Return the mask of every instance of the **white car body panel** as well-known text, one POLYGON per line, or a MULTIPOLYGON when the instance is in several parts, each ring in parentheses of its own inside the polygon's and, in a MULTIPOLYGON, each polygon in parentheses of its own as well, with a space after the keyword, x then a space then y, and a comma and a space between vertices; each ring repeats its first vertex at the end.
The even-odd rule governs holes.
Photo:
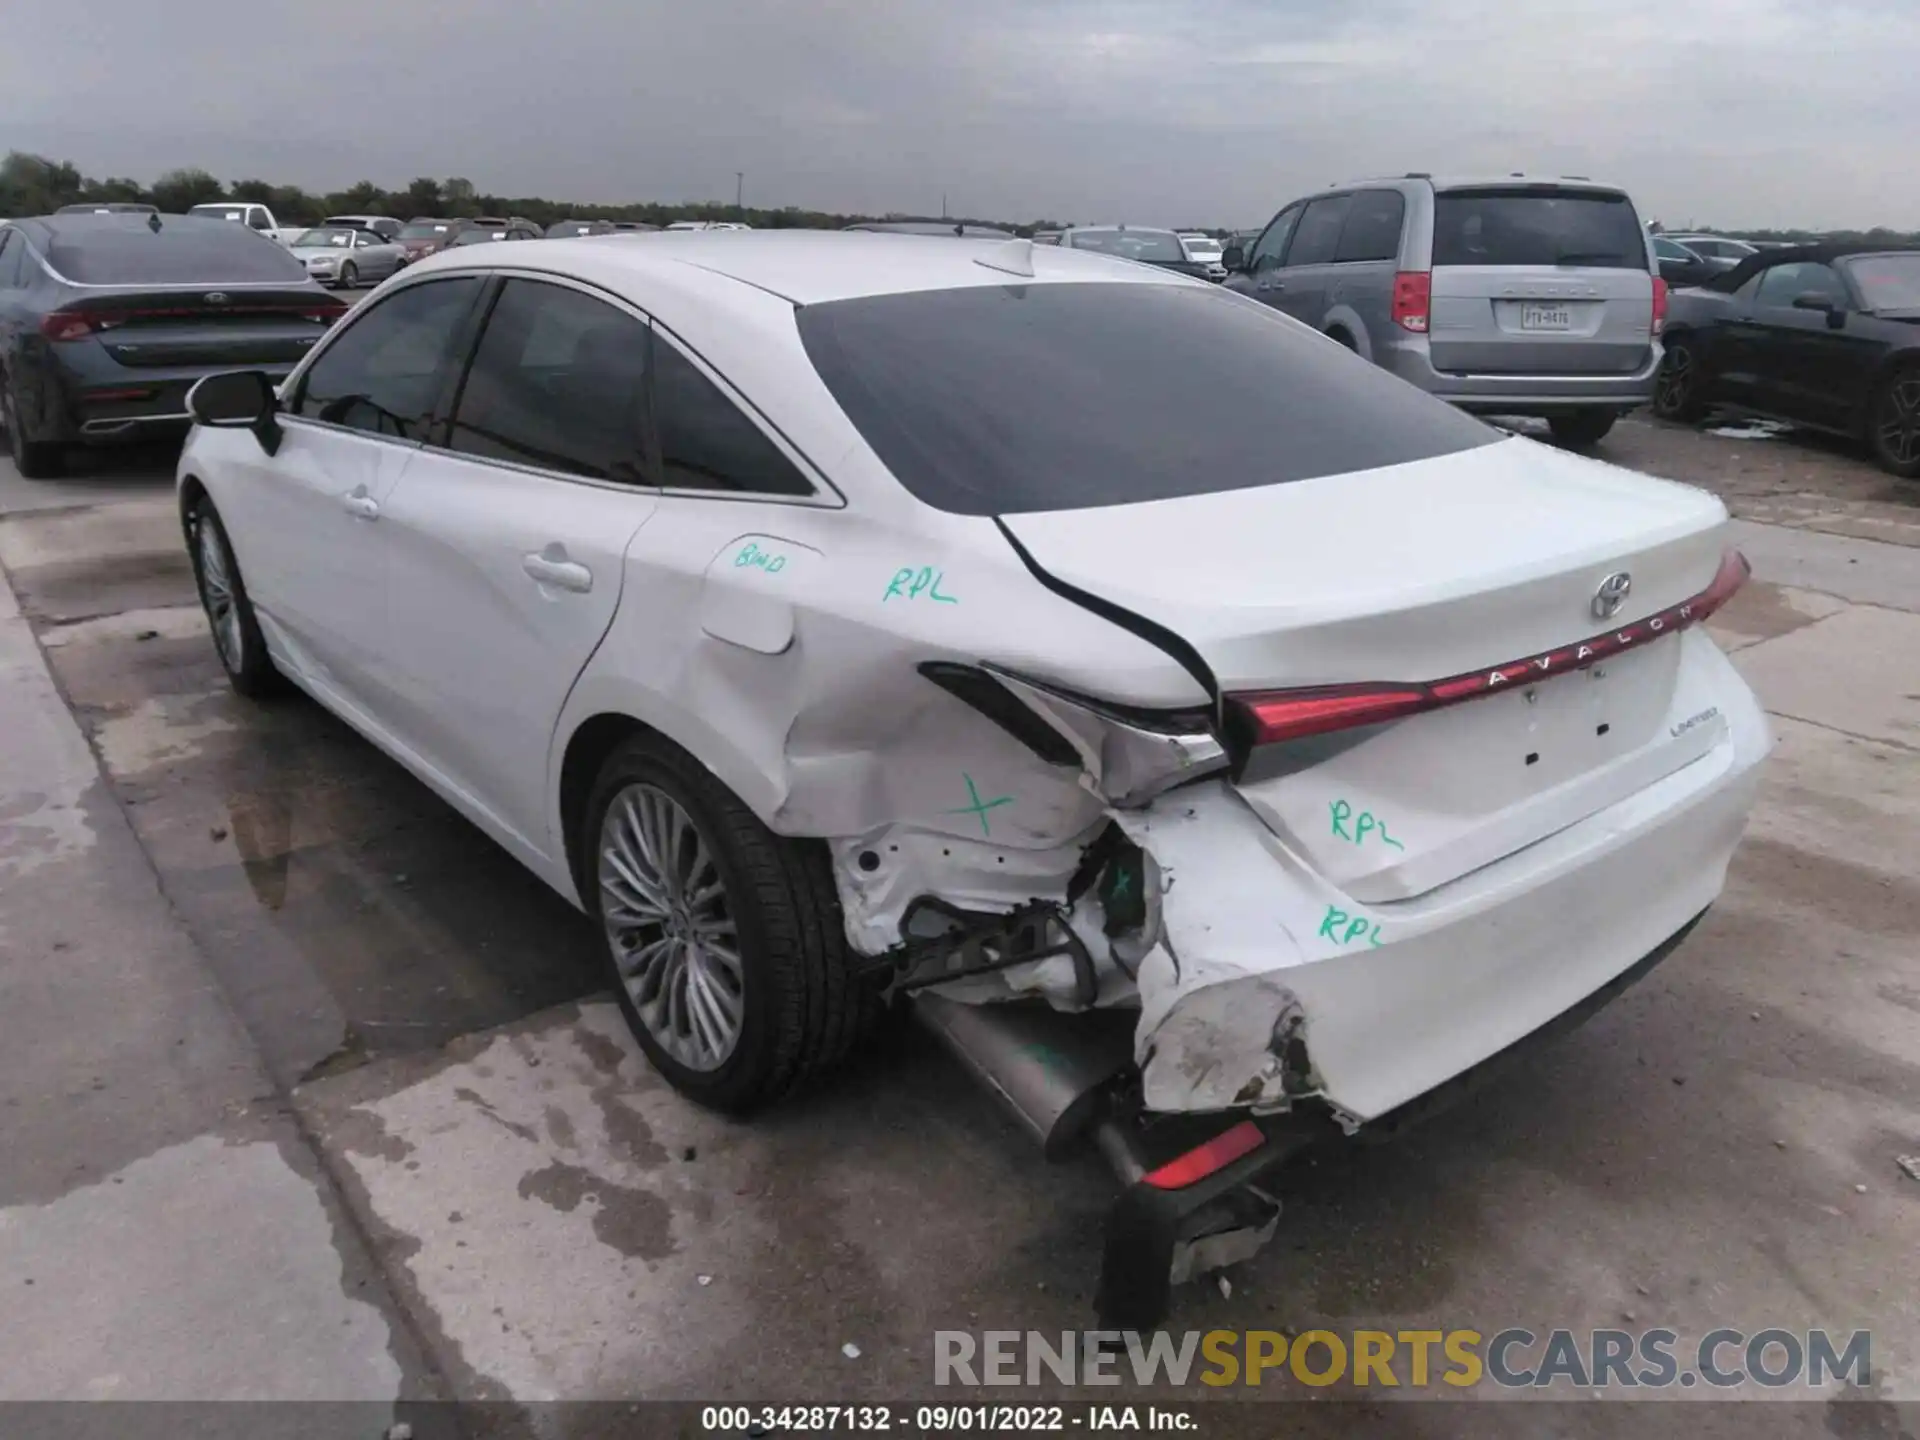
MULTIPOLYGON (((1096 1005, 1138 1005, 1137 1051, 1152 1109, 1281 1108, 1312 1092, 1356 1122, 1384 1114, 1526 1035, 1632 967, 1713 901, 1742 828, 1770 736, 1754 698, 1702 631, 1666 636, 1614 659, 1382 728, 1278 775, 1226 777, 1201 746, 1165 759, 1204 777, 1170 790, 1137 784, 1157 758, 1027 691, 1029 706, 1068 738, 1084 764, 1052 764, 917 670, 928 661, 990 666, 1071 692, 1162 711, 1210 705, 1203 683, 1167 650, 1060 593, 1074 586, 1169 627, 1202 654, 1223 691, 1443 678, 1569 644, 1606 625, 1585 615, 1599 580, 1631 568, 1634 620, 1704 591, 1725 545, 1726 510, 1705 494, 1513 440, 1387 469, 1147 504, 1004 517, 1031 565, 991 518, 935 511, 896 481, 829 393, 802 347, 793 305, 928 288, 1081 283, 1206 284, 1073 250, 1030 248, 1030 282, 974 262, 1008 243, 836 234, 563 239, 496 258, 456 250, 418 263, 384 289, 462 271, 563 276, 626 300, 692 355, 820 487, 817 497, 717 496, 580 482, 364 438, 293 420, 275 462, 244 432, 195 430, 180 463, 221 508, 276 662, 575 902, 560 784, 570 740, 595 717, 631 717, 683 745, 775 832, 828 843, 850 943, 866 955, 894 948, 916 896, 995 913, 1064 892, 1089 843, 1114 822, 1147 853, 1162 927, 1131 955, 1107 939, 1091 895, 1071 915, 1100 975, 1096 1005), (1335 803, 1379 818, 1399 847, 1336 846, 1323 819, 1335 803), (528 556, 586 566, 590 590, 559 589, 526 573, 528 556), (1304 1041, 1311 1071, 1284 1075, 1270 1043, 1279 1022, 1304 1041), (382 513, 369 525, 339 507, 363 486, 382 513)), ((946 988, 979 1004, 1030 993, 1075 1008, 1072 966, 1056 958, 946 988)))

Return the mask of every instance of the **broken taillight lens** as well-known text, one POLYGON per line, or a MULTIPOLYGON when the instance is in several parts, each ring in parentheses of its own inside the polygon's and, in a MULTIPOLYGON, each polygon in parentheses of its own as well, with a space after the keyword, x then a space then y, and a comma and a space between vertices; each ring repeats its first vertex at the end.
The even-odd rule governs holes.
POLYGON ((1727 602, 1750 575, 1750 567, 1740 551, 1728 551, 1711 586, 1691 599, 1613 631, 1535 655, 1436 681, 1349 684, 1226 696, 1225 717, 1234 752, 1392 721, 1491 694, 1512 684, 1581 668, 1704 621, 1727 602))

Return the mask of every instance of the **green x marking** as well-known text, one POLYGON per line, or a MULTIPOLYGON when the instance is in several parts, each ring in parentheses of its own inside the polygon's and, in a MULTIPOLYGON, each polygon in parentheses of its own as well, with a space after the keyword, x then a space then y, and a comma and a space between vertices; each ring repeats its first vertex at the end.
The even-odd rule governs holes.
POLYGON ((972 802, 969 806, 953 808, 942 813, 951 814, 975 813, 980 821, 984 835, 990 837, 989 811, 1000 806, 1013 803, 1013 796, 1004 796, 983 802, 976 785, 971 776, 963 772, 963 777, 969 792, 972 802))

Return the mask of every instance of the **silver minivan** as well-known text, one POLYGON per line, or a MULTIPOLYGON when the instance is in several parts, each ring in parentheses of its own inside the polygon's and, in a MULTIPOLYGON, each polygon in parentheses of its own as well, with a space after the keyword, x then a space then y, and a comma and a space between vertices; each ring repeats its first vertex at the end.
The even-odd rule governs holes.
POLYGON ((1285 311, 1440 398, 1477 413, 1544 416, 1561 444, 1584 448, 1603 438, 1618 416, 1649 402, 1660 363, 1666 293, 1647 233, 1629 197, 1617 188, 1569 178, 1440 179, 1413 174, 1334 187, 1285 206, 1249 247, 1231 246, 1224 256, 1231 288, 1285 311))

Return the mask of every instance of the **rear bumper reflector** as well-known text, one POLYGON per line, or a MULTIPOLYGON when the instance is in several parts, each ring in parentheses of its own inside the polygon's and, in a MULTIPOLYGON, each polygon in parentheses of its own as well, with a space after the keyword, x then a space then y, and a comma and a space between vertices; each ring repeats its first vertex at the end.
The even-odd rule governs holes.
POLYGON ((1214 1174, 1261 1147, 1265 1142, 1265 1135, 1253 1121, 1244 1121, 1224 1131, 1195 1148, 1147 1173, 1141 1183, 1160 1190, 1177 1190, 1187 1188, 1214 1174))

